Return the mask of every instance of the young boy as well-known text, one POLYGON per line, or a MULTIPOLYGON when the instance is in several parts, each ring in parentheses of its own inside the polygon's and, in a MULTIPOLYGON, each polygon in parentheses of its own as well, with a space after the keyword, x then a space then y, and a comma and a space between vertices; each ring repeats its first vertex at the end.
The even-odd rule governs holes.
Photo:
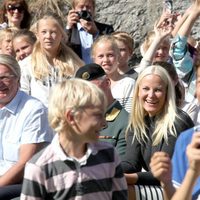
POLYGON ((111 200, 109 199, 120 200, 127 199, 127 185, 122 172, 118 155, 112 146, 106 143, 98 142, 99 131, 105 126, 104 114, 107 106, 107 101, 103 92, 95 85, 87 81, 79 79, 70 79, 56 86, 49 103, 49 121, 51 126, 57 133, 52 143, 44 150, 38 154, 30 161, 26 165, 22 191, 21 199, 64 199, 111 200))

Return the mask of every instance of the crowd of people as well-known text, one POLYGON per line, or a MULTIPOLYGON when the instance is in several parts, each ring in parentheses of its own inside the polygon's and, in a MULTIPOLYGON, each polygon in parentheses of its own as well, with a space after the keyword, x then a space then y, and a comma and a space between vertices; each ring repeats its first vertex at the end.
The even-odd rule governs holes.
POLYGON ((127 31, 115 31, 112 25, 105 24, 95 21, 95 0, 72 0, 71 8, 65 17, 56 9, 52 9, 55 5, 52 0, 48 1, 49 7, 35 20, 31 14, 31 9, 25 0, 3 0, 0 15, 0 190, 0 199, 8 200, 13 199, 50 199, 125 200, 165 200, 196 199, 200 198, 200 114, 200 59, 199 43, 191 34, 193 26, 200 15, 200 0, 193 0, 183 15, 164 10, 159 19, 147 34, 140 48, 142 58, 140 63, 136 66, 132 66, 130 60, 134 52, 134 39, 127 31))

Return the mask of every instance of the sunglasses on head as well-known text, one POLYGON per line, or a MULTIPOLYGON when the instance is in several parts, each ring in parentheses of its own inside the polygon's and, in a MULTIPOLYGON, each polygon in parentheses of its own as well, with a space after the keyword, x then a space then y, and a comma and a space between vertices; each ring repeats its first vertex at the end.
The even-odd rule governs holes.
POLYGON ((10 12, 14 12, 12 11, 18 10, 19 13, 22 13, 24 11, 24 7, 20 5, 14 6, 16 5, 10 5, 10 3, 7 7, 7 11, 10 12))

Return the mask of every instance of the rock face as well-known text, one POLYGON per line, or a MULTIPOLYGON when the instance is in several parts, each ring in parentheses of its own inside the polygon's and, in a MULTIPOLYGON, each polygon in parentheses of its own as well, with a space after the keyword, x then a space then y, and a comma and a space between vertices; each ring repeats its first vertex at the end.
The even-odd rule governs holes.
MULTIPOLYGON (((96 0, 96 17, 97 21, 108 23, 113 25, 115 30, 125 31, 131 34, 134 39, 135 43, 136 53, 137 57, 140 56, 139 47, 143 40, 147 32, 153 28, 154 22, 158 19, 162 12, 163 8, 163 0, 96 0)), ((181 1, 177 0, 173 0, 173 6, 175 11, 182 14, 186 8, 191 4, 191 0, 185 0, 181 1)), ((196 34, 199 27, 196 25, 193 32, 196 34)))

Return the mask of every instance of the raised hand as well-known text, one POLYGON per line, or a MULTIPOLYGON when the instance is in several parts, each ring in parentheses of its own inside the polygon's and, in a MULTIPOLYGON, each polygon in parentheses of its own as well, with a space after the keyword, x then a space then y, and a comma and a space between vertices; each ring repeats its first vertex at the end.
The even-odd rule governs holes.
POLYGON ((80 19, 80 22, 85 31, 86 31, 91 34, 94 35, 96 35, 98 31, 98 30, 94 21, 93 20, 91 21, 87 21, 83 19, 80 19))
POLYGON ((171 183, 171 170, 172 170, 170 158, 168 154, 164 152, 155 152, 151 159, 150 165, 151 171, 154 177, 156 177, 161 183, 161 185, 165 185, 169 183, 171 183))
POLYGON ((165 37, 170 36, 172 31, 174 27, 173 18, 174 16, 173 15, 168 13, 164 13, 161 17, 159 21, 155 23, 154 28, 154 29, 156 36, 160 38, 160 39, 164 39, 165 37))
POLYGON ((67 18, 67 25, 70 30, 79 20, 79 17, 77 13, 77 11, 76 11, 72 9, 72 10, 69 11, 67 18))

